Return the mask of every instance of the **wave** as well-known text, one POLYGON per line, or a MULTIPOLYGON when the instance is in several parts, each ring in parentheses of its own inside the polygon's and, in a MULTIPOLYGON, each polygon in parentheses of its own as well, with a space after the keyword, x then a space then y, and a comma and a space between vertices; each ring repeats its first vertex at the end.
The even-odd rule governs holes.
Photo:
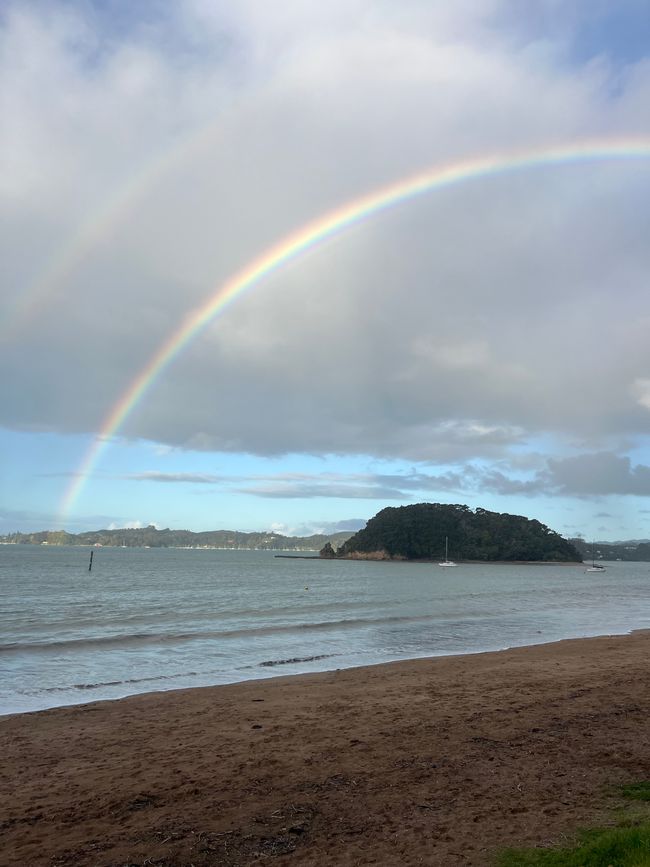
POLYGON ((88 683, 70 684, 65 686, 47 687, 42 690, 46 693, 67 692, 71 690, 89 690, 115 686, 130 685, 164 680, 168 680, 180 677, 187 677, 198 676, 198 672, 191 671, 181 674, 161 675, 138 678, 130 678, 119 680, 103 681, 92 683, 88 683))
POLYGON ((270 667, 280 665, 310 662, 333 657, 341 654, 333 654, 324 654, 302 657, 297 657, 264 661, 259 663, 260 666, 270 667))
MULTIPOLYGON (((187 679, 195 677, 205 677, 216 672, 210 671, 188 671, 186 672, 176 672, 171 674, 128 678, 102 681, 66 684, 66 685, 46 687, 41 690, 21 690, 24 695, 47 693, 69 693, 76 691, 104 690, 111 687, 128 687, 141 684, 173 680, 183 682, 187 679)), ((307 656, 263 661, 257 664, 263 667, 271 667, 289 664, 296 664, 316 661, 340 655, 334 653, 307 656)), ((247 669, 251 669, 256 666, 243 666, 247 669)))
POLYGON ((15 642, 0 644, 0 653, 70 651, 128 646, 144 646, 154 644, 182 643, 211 640, 226 640, 277 634, 335 631, 359 628, 368 628, 401 624, 411 622, 440 622, 441 618, 436 615, 405 615, 401 616, 354 618, 308 622, 270 624, 257 626, 253 625, 227 630, 204 630, 177 632, 139 632, 77 637, 38 641, 15 642))

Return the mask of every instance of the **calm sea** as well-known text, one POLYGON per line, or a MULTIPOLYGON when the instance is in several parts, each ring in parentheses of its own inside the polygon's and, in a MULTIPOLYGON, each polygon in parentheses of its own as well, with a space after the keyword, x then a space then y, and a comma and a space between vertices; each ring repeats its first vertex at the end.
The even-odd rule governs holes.
POLYGON ((586 573, 583 566, 459 566, 452 570, 426 564, 377 563, 275 558, 272 552, 168 549, 95 548, 93 570, 88 572, 90 550, 84 547, 0 546, 0 713, 21 712, 140 693, 363 665, 401 659, 493 650, 572 637, 624 632, 650 626, 650 563, 609 563, 603 574, 586 573))

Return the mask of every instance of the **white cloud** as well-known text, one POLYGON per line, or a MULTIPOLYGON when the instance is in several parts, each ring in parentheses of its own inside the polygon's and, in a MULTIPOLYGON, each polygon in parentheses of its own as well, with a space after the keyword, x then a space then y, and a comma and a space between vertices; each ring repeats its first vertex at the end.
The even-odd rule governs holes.
POLYGON ((650 379, 646 378, 637 378, 634 383, 633 388, 633 392, 637 398, 637 402, 646 409, 650 409, 650 379))

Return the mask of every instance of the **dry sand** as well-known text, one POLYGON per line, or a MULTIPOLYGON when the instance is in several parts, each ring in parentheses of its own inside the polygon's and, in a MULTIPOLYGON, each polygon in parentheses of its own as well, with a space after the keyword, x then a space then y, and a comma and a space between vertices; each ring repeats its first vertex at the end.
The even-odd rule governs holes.
POLYGON ((0 854, 1 865, 196 865, 434 865, 489 864, 494 848, 514 844, 542 845, 582 825, 603 821, 617 801, 611 786, 650 777, 649 723, 650 713, 650 633, 577 640, 495 653, 416 661, 211 688, 151 694, 115 701, 0 718, 1 789, 0 854))

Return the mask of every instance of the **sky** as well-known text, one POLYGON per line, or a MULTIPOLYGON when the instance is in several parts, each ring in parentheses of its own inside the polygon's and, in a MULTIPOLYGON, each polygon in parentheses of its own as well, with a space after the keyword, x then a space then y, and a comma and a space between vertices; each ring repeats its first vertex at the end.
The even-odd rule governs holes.
POLYGON ((155 525, 162 528, 265 530, 295 535, 357 529, 382 508, 420 502, 458 503, 537 518, 561 534, 601 540, 650 539, 650 25, 647 0, 401 0, 236 0, 15 0, 4 0, 0 16, 0 533, 155 525), (471 172, 360 216, 275 263, 190 327, 233 279, 323 217, 416 175, 487 159, 499 164, 499 171, 471 172), (572 153, 572 159, 544 160, 554 148, 572 153))

